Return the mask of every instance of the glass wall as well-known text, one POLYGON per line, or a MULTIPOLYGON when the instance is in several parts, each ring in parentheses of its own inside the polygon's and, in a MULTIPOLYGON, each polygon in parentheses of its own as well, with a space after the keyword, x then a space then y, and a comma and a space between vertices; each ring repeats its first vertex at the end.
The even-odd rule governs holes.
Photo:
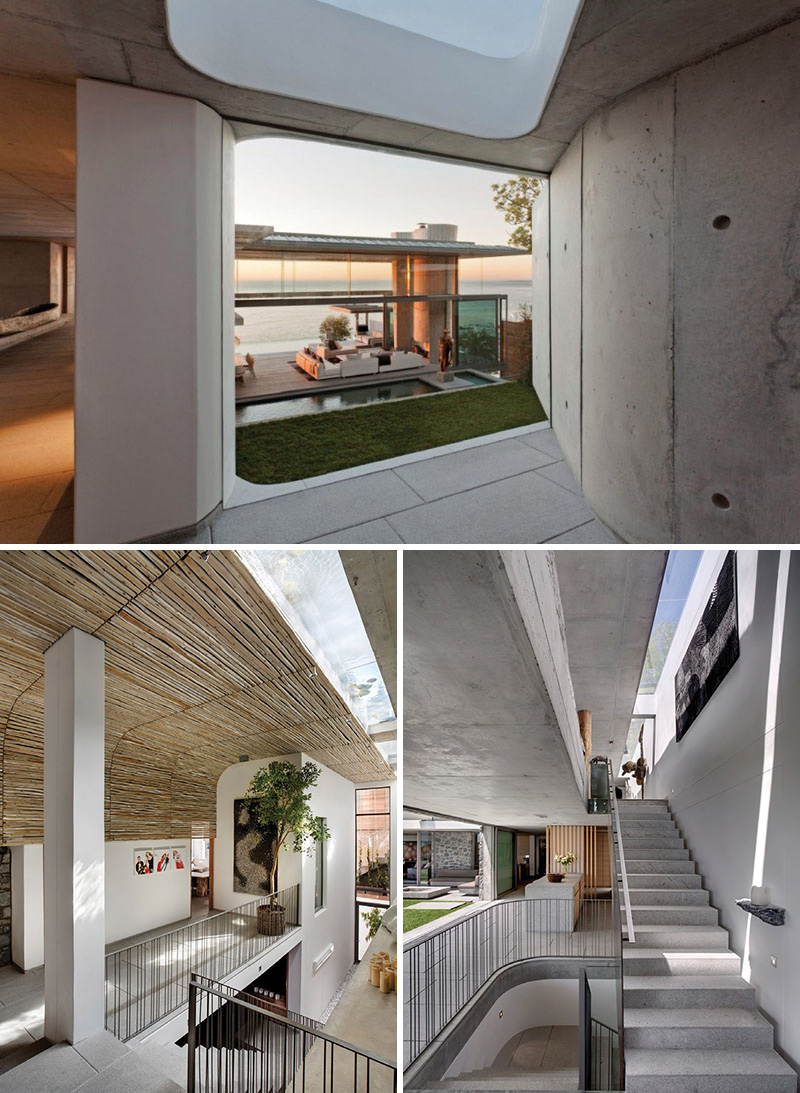
POLYGON ((497 830, 497 895, 499 896, 508 891, 512 890, 516 887, 515 868, 515 839, 513 831, 497 830))
POLYGON ((456 318, 457 366, 497 369, 499 361, 499 335, 498 306, 496 300, 470 300, 464 299, 457 302, 456 318))
POLYGON ((390 791, 388 787, 373 789, 356 789, 356 836, 357 858, 356 888, 358 897, 362 896, 388 903, 390 894, 391 844, 390 815, 390 791))

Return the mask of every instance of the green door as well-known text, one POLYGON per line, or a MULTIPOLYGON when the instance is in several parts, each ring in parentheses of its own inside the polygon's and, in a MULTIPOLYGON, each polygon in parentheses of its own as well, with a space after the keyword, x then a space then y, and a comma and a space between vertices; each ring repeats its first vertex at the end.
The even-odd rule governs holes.
POLYGON ((515 880, 515 855, 514 851, 515 837, 513 832, 504 830, 498 830, 497 835, 497 892, 498 896, 516 887, 515 880))

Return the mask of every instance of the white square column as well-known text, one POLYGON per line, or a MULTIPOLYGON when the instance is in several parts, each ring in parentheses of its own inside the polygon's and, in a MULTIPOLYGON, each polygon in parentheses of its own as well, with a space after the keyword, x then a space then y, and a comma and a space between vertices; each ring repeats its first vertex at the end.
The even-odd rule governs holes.
POLYGON ((194 99, 81 78, 77 85, 77 257, 75 423, 75 542, 130 542, 195 528, 219 508, 223 500, 223 466, 228 490, 233 486, 235 438, 233 132, 218 114, 194 99))
POLYGON ((105 1028, 104 812, 104 643, 98 639, 72 628, 45 653, 44 878, 45 1036, 54 1042, 76 1043, 105 1028))

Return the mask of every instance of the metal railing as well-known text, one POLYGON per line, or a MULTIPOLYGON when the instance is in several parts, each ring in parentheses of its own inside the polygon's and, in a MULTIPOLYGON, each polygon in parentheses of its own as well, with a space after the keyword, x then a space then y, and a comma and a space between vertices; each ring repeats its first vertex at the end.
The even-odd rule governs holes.
MULTIPOLYGON (((605 759, 608 774, 611 828, 611 844, 617 843, 614 849, 614 863, 616 867, 613 876, 617 882, 621 879, 625 903, 627 938, 631 944, 635 943, 635 933, 630 902, 627 872, 624 854, 624 849, 614 786, 611 764, 609 760, 605 759)), ((613 883, 612 888, 617 887, 613 883)))
POLYGON ((618 914, 610 900, 528 899, 499 901, 417 940, 404 943, 404 1066, 410 1065, 494 974, 507 965, 534 958, 567 957, 582 959, 618 957, 620 949, 618 914))
MULTIPOLYGON (((189 977, 192 972, 202 973, 213 980, 223 979, 265 949, 280 942, 286 934, 262 934, 258 932, 258 908, 267 903, 270 897, 261 897, 231 911, 220 912, 107 955, 105 968, 106 986, 106 1028, 122 1041, 130 1039, 186 1004, 189 996, 189 977)), ((299 884, 277 892, 275 901, 285 909, 285 931, 299 927, 299 884)))
POLYGON ((291 1018, 268 1012, 257 1004, 241 997, 232 997, 230 989, 193 975, 189 982, 189 1016, 187 1093, 334 1093, 337 1089, 351 1093, 397 1093, 397 1068, 394 1062, 355 1047, 327 1034, 305 1018, 291 1018))

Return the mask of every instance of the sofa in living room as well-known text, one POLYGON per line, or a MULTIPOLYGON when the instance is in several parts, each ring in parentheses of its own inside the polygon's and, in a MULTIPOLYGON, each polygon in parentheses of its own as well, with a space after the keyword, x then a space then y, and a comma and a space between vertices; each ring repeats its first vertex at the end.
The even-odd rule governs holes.
POLYGON ((400 351, 392 352, 377 350, 333 354, 326 356, 320 351, 325 347, 317 346, 316 350, 308 347, 296 353, 296 365, 310 376, 316 380, 335 378, 352 378, 373 375, 377 375, 423 368, 427 363, 424 358, 411 351, 400 351))

